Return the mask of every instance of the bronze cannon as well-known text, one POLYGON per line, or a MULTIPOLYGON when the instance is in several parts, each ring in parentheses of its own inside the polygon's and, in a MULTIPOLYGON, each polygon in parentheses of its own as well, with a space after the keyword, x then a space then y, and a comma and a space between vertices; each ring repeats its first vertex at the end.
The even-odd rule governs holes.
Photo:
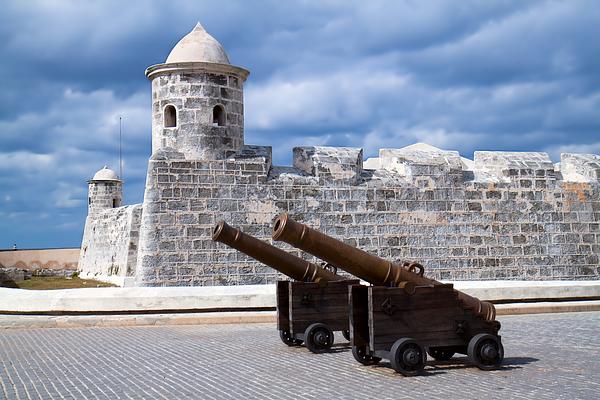
POLYGON ((498 368, 503 359, 503 348, 499 334, 500 323, 495 320, 495 308, 491 303, 480 300, 454 289, 452 284, 444 284, 423 276, 424 268, 418 263, 398 264, 385 260, 337 240, 292 219, 285 213, 276 219, 273 229, 273 240, 284 242, 309 253, 372 284, 368 286, 353 285, 350 289, 349 301, 350 307, 350 326, 354 358, 364 364, 374 364, 385 358, 389 359, 393 368, 405 375, 413 375, 423 370, 428 354, 436 360, 448 360, 456 353, 467 354, 473 363, 483 370, 498 368))
POLYGON ((309 350, 316 353, 321 353, 330 349, 334 340, 333 331, 341 331, 344 337, 349 340, 348 285, 358 284, 359 280, 348 280, 323 267, 316 265, 247 234, 221 221, 214 227, 212 239, 225 244, 286 275, 296 281, 278 281, 276 286, 277 290, 277 310, 278 328, 281 340, 290 347, 304 343, 309 350))
POLYGON ((228 225, 225 221, 220 221, 213 230, 212 240, 221 242, 282 273, 295 280, 305 282, 334 281, 344 279, 332 272, 269 244, 228 225))

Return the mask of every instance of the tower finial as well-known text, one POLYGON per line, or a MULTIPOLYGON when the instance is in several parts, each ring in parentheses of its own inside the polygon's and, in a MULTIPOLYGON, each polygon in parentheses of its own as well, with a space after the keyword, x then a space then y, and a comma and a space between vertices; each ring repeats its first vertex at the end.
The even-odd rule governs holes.
POLYGON ((196 25, 193 30, 194 31, 205 31, 205 30, 199 21, 198 21, 196 25))

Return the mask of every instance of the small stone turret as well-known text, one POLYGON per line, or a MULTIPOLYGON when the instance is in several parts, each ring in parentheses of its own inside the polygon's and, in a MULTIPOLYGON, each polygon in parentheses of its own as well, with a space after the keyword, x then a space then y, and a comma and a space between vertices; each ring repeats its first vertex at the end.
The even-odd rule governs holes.
POLYGON ((122 203, 122 182, 114 171, 105 166, 103 168, 96 172, 93 178, 88 181, 88 216, 94 215, 103 210, 120 207, 122 203))
POLYGON ((195 160, 212 160, 223 159, 240 150, 244 146, 243 119, 243 84, 249 74, 247 70, 231 65, 222 46, 198 24, 194 29, 177 43, 164 64, 158 64, 147 68, 146 75, 152 82, 152 153, 164 148, 171 148, 184 154, 186 159, 195 160))

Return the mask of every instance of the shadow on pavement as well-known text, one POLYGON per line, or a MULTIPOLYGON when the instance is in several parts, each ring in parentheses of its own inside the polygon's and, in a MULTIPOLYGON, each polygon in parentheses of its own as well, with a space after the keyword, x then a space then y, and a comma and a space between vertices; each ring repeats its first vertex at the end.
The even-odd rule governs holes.
MULTIPOLYGON (((477 367, 469 363, 467 357, 461 357, 446 361, 437 361, 431 360, 426 363, 426 368, 420 376, 427 376, 444 374, 448 371, 452 370, 471 369, 477 369, 477 367)), ((510 357, 504 359, 503 363, 498 370, 501 371, 506 371, 524 368, 522 366, 539 361, 539 359, 530 357, 510 357)), ((386 361, 383 361, 378 364, 366 367, 375 370, 382 370, 380 372, 384 372, 388 373, 391 369, 390 363, 386 361)))
POLYGON ((332 353, 338 353, 345 352, 351 350, 351 348, 348 343, 345 343, 341 344, 334 344, 330 350, 327 352, 332 353))

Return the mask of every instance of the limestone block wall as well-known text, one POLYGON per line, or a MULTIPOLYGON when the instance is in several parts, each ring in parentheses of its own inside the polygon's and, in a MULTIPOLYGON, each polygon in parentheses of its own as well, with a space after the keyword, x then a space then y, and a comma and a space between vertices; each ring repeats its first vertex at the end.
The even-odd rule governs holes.
POLYGON ((104 210, 89 216, 86 220, 83 239, 79 257, 79 270, 82 277, 106 280, 110 277, 131 277, 135 274, 138 248, 140 222, 142 206, 137 204, 104 210))
POLYGON ((195 72, 193 73, 174 73, 159 76, 152 80, 152 141, 153 152, 166 147, 181 149, 188 157, 202 159, 224 158, 243 147, 243 83, 239 77, 232 75, 195 72), (176 115, 177 123, 175 127, 165 127, 164 110, 167 105, 173 105, 177 110, 176 115), (226 117, 225 126, 213 125, 213 107, 218 105, 224 108, 226 117))
MULTIPOLYGON (((560 167, 556 168, 545 153, 476 152, 473 160, 462 159, 457 152, 416 148, 382 149, 378 158, 367 160, 363 169, 361 149, 312 147, 294 149, 294 167, 272 167, 270 148, 247 146, 241 152, 223 161, 186 161, 183 154, 167 149, 155 153, 149 163, 141 226, 136 281, 140 285, 226 285, 268 283, 281 277, 276 272, 221 244, 212 242, 210 235, 214 225, 220 218, 259 238, 270 241, 272 219, 281 212, 288 212, 296 219, 351 244, 390 260, 416 260, 424 265, 428 276, 440 279, 598 279, 600 275, 600 184, 597 177, 598 156, 563 154, 562 163, 568 172, 563 176, 560 167)), ((291 251, 288 245, 276 244, 291 251)))
POLYGON ((90 181, 88 188, 88 215, 93 215, 100 213, 104 210, 121 206, 122 202, 122 181, 90 181))

